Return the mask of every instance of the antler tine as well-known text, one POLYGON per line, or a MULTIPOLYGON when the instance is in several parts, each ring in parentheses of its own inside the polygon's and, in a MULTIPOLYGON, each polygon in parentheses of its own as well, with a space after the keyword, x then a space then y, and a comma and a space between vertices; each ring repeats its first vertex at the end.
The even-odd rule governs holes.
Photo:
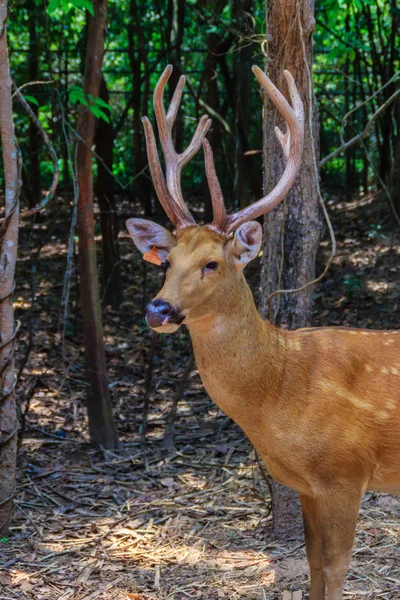
POLYGON ((207 180, 210 192, 213 209, 213 221, 210 227, 219 231, 223 231, 227 218, 223 196, 215 168, 214 159, 212 149, 207 139, 203 139, 203 147, 205 159, 205 167, 207 180))
POLYGON ((143 117, 142 120, 144 126, 145 132, 147 153, 148 157, 150 170, 154 186, 159 200, 171 222, 178 228, 193 225, 195 225, 195 221, 188 210, 183 211, 179 204, 176 203, 167 187, 160 163, 153 129, 151 124, 147 117, 143 117))
POLYGON ((221 231, 229 234, 245 222, 270 211, 287 195, 298 173, 301 163, 304 140, 304 108, 292 75, 288 71, 284 72, 291 98, 292 107, 263 71, 257 65, 251 68, 257 79, 284 118, 287 124, 287 130, 284 134, 279 128, 275 128, 275 132, 284 152, 287 162, 285 170, 279 182, 271 192, 261 199, 235 214, 226 217, 225 223, 221 231))
MULTIPOLYGON (((166 118, 169 126, 171 130, 175 122, 181 101, 182 96, 184 87, 186 82, 186 77, 183 75, 181 75, 178 82, 168 109, 166 118)), ((171 65, 167 66, 172 68, 169 71, 171 74, 173 69, 171 65)))
POLYGON ((168 65, 161 76, 155 88, 153 102, 160 140, 166 163, 166 185, 172 198, 185 214, 190 215, 183 198, 181 186, 181 171, 183 167, 199 150, 201 143, 209 128, 211 123, 210 119, 206 115, 201 118, 191 141, 187 149, 179 155, 174 148, 172 136, 172 129, 175 122, 181 99, 186 78, 181 76, 175 90, 169 107, 166 114, 163 102, 164 90, 173 70, 171 65, 168 65))
POLYGON ((185 151, 180 155, 179 154, 180 166, 182 167, 197 153, 211 125, 212 121, 207 115, 203 115, 200 119, 195 132, 189 145, 185 151))

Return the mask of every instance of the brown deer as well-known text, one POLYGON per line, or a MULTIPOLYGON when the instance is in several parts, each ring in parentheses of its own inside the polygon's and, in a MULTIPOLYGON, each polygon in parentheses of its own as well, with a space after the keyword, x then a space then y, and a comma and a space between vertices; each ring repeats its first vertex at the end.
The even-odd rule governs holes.
POLYGON ((172 128, 177 114, 185 79, 181 77, 167 113, 163 105, 163 93, 173 68, 168 65, 154 91, 154 106, 159 135, 166 162, 166 181, 161 168, 151 123, 144 118, 150 170, 159 200, 176 229, 171 233, 159 225, 143 219, 129 219, 126 226, 138 249, 156 262, 168 264, 164 286, 147 308, 146 318, 150 327, 159 332, 173 332, 183 324, 189 328, 200 375, 209 395, 224 412, 240 425, 262 457, 269 472, 277 481, 298 491, 301 498, 307 554, 311 572, 310 600, 323 600, 327 588, 328 600, 340 600, 351 554, 361 498, 366 489, 400 493, 400 332, 323 327, 290 331, 282 330, 261 319, 243 274, 245 265, 258 255, 262 238, 262 227, 254 219, 271 210, 287 194, 300 168, 304 133, 303 106, 292 76, 284 72, 291 98, 291 105, 258 67, 252 67, 255 76, 287 122, 287 133, 276 130, 287 162, 282 178, 268 195, 234 215, 227 215, 215 170, 212 151, 205 137, 211 121, 206 117, 202 118, 188 148, 181 154, 176 154, 172 139, 172 128), (198 227, 183 200, 180 179, 181 169, 202 145, 204 149, 206 171, 214 212, 213 223, 198 227))

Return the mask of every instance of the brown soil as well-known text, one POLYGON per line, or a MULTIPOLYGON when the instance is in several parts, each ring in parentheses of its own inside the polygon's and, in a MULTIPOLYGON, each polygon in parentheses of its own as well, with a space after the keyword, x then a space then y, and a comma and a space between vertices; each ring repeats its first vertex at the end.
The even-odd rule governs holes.
MULTIPOLYGON (((22 363, 29 344, 29 328, 32 323, 33 346, 20 383, 21 406, 26 412, 26 427, 20 455, 15 518, 9 539, 0 540, 0 600, 20 598, 39 600, 104 600, 269 599, 280 599, 285 590, 298 590, 294 600, 307 597, 308 571, 302 542, 278 543, 269 537, 269 494, 244 435, 209 401, 194 370, 190 374, 183 400, 179 404, 174 450, 162 448, 168 409, 190 353, 186 332, 157 339, 146 444, 140 442, 150 335, 142 320, 143 306, 163 277, 156 267, 146 267, 127 238, 121 239, 126 300, 119 311, 105 310, 105 329, 110 382, 122 449, 116 452, 96 451, 89 446, 84 401, 85 388, 80 319, 76 305, 76 277, 72 274, 72 301, 63 349, 60 300, 66 262, 66 238, 59 235, 65 215, 60 210, 50 223, 24 224, 19 265, 16 306, 23 323, 18 362, 22 363), (39 243, 43 244, 38 261, 34 255, 39 243), (32 285, 36 300, 31 310, 32 285), (143 284, 144 268, 147 272, 145 291, 143 284)), ((333 201, 330 206, 338 239, 338 255, 327 278, 316 291, 315 325, 344 325, 381 328, 399 328, 400 238, 391 233, 385 206, 370 198, 351 203, 333 201)), ((346 599, 400 598, 400 500, 391 496, 368 493, 363 503, 353 559, 347 580, 346 599)), ((249 275, 256 286, 257 265, 253 265, 249 275)), ((320 269, 329 246, 324 241, 320 269)))

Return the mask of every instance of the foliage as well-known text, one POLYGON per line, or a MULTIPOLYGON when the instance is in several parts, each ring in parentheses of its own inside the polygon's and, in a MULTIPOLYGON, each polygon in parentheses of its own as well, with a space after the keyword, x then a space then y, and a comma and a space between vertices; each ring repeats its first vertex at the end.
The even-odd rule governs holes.
MULTIPOLYGON (((52 15, 59 10, 65 13, 67 13, 74 9, 86 10, 94 16, 94 10, 93 3, 89 0, 50 0, 47 6, 47 10, 48 14, 52 15)), ((39 7, 41 3, 40 0, 36 0, 36 3, 39 7)))
POLYGON ((110 111, 112 110, 112 107, 100 98, 94 98, 92 94, 85 95, 83 88, 76 86, 71 86, 68 90, 68 96, 69 100, 72 105, 78 104, 82 104, 86 107, 93 113, 96 118, 101 118, 108 123, 110 122, 109 116, 105 113, 103 109, 110 111))
MULTIPOLYGON (((85 45, 87 19, 95 13, 92 0, 33 0, 25 0, 10 16, 11 69, 18 86, 31 81, 32 62, 37 61, 37 79, 50 83, 31 86, 26 99, 38 108, 39 118, 61 149, 60 160, 66 161, 64 124, 75 126, 77 105, 84 104, 99 118, 112 123, 115 130, 113 173, 138 199, 142 194, 144 140, 139 117, 149 113, 152 119, 151 94, 162 68, 170 61, 190 76, 182 102, 183 145, 192 134, 196 119, 209 107, 214 110, 213 127, 219 134, 216 151, 217 166, 228 202, 237 203, 238 143, 240 152, 257 151, 247 155, 244 166, 252 198, 259 193, 261 186, 261 162, 259 152, 262 143, 261 108, 257 86, 253 79, 248 79, 244 106, 238 88, 245 83, 236 83, 239 75, 249 69, 252 63, 264 64, 261 48, 265 29, 265 5, 257 0, 205 2, 194 0, 139 2, 124 0, 110 3, 104 70, 110 100, 85 97, 82 88, 83 57, 85 45), (179 6, 178 23, 172 17, 173 6, 179 6), (240 130, 240 121, 246 122, 246 133, 240 130), (177 39, 177 48, 171 42, 171 38, 177 39), (244 115, 246 111, 250 116, 248 124, 244 115)), ((371 115, 399 86, 395 74, 400 71, 399 50, 400 11, 394 0, 319 0, 316 9, 316 19, 314 81, 320 115, 321 133, 321 156, 326 155, 363 128, 371 115), (343 116, 353 108, 348 120, 342 125, 343 116)), ((323 171, 324 182, 330 186, 344 183, 349 190, 366 189, 377 182, 376 173, 385 178, 394 164, 394 153, 399 130, 399 111, 395 104, 379 118, 365 146, 360 145, 330 161, 323 171)), ((201 157, 197 157, 184 171, 184 187, 197 196, 202 194, 204 175, 201 157)), ((20 144, 25 158, 25 169, 29 169, 28 119, 16 105, 20 144)), ((51 171, 51 162, 43 150, 44 182, 51 171)), ((70 185, 65 167, 63 185, 70 185)), ((116 182, 116 191, 123 190, 116 182)))

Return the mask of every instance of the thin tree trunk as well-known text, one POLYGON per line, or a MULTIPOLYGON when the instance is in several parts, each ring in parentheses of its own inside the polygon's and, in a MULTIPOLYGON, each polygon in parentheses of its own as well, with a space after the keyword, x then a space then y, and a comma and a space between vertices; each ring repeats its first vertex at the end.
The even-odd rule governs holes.
MULTIPOLYGON (((107 376, 97 270, 94 231, 94 217, 92 175, 92 155, 91 148, 93 144, 95 120, 93 113, 82 104, 79 109, 77 131, 83 142, 78 141, 77 156, 77 176, 79 189, 77 223, 79 239, 80 285, 84 334, 86 373, 88 383, 87 392, 87 400, 90 436, 93 443, 109 448, 117 448, 118 440, 113 421, 107 376)), ((102 63, 104 51, 104 41, 107 18, 107 0, 94 0, 95 17, 89 16, 89 23, 86 52, 84 79, 84 90, 87 97, 90 93, 96 99, 99 95, 102 63)))
POLYGON ((234 55, 234 66, 233 79, 235 83, 234 90, 235 94, 234 99, 235 152, 235 175, 234 206, 240 209, 250 204, 252 187, 254 183, 251 171, 251 166, 253 157, 244 155, 249 149, 248 133, 250 129, 251 107, 251 95, 249 91, 253 83, 253 75, 251 71, 254 47, 250 40, 254 34, 254 0, 235 0, 233 4, 233 16, 238 31, 242 33, 243 39, 239 40, 239 46, 234 55))
MULTIPOLYGON (((354 168, 355 148, 354 146, 345 153, 345 193, 349 201, 353 196, 356 188, 354 168)), ((355 77, 354 68, 354 61, 350 61, 349 57, 347 57, 344 67, 344 75, 346 84, 344 94, 344 114, 348 113, 352 105, 352 88, 350 84, 352 80, 351 67, 353 67, 353 77, 355 77)), ((345 26, 346 34, 350 35, 350 9, 348 5, 346 8, 347 13, 345 21, 345 26)), ((354 133, 352 125, 347 122, 345 129, 345 139, 350 139, 354 133)))
POLYGON ((400 215, 400 101, 397 101, 395 108, 394 115, 397 125, 397 138, 394 142, 394 157, 393 166, 390 178, 390 190, 392 195, 395 208, 398 215, 400 215))
POLYGON ((18 421, 16 409, 14 361, 15 329, 12 295, 14 286, 14 277, 17 254, 18 236, 20 178, 18 164, 18 151, 13 122, 12 105, 6 31, 6 22, 8 15, 7 0, 0 0, 0 127, 5 184, 5 210, 6 220, 0 231, 0 537, 6 536, 12 515, 12 499, 15 487, 16 471, 18 421))
MULTIPOLYGON (((102 273, 103 295, 104 304, 117 308, 122 300, 122 284, 120 268, 120 253, 118 237, 119 227, 112 175, 114 134, 111 122, 107 123, 104 119, 98 119, 95 132, 95 143, 97 154, 101 160, 97 160, 98 172, 96 184, 96 194, 100 210, 100 221, 102 233, 102 273)), ((108 104, 109 96, 107 86, 103 76, 100 87, 100 98, 108 104)))
POLYGON ((145 39, 137 3, 136 0, 130 0, 130 19, 128 25, 128 53, 131 67, 132 77, 133 139, 134 177, 133 192, 135 200, 139 200, 144 210, 145 216, 152 216, 151 183, 147 169, 148 161, 145 146, 145 141, 142 122, 142 116, 147 113, 147 100, 146 96, 148 87, 147 81, 149 76, 149 70, 145 39))
MULTIPOLYGON (((31 119, 29 125, 28 137, 29 145, 29 169, 27 169, 25 176, 26 181, 25 184, 27 197, 30 209, 35 206, 40 202, 41 183, 40 176, 40 158, 39 154, 41 146, 41 140, 36 126, 31 119)), ((26 7, 29 19, 29 54, 28 59, 29 81, 34 81, 38 79, 39 67, 39 42, 37 32, 37 20, 38 12, 34 0, 28 0, 26 7)), ((31 108, 37 117, 39 111, 38 106, 32 103, 31 108)), ((35 94, 35 85, 29 91, 30 96, 35 94)))
MULTIPOLYGON (((207 105, 213 109, 218 115, 220 112, 220 108, 218 88, 218 80, 216 70, 218 51, 218 47, 221 42, 221 35, 214 32, 210 34, 208 42, 208 52, 205 64, 205 79, 207 87, 206 98, 207 105)), ((211 147, 215 149, 216 161, 218 161, 218 151, 220 151, 222 142, 221 128, 218 122, 214 121, 212 126, 207 136, 211 147)), ((204 214, 204 221, 208 222, 212 221, 213 215, 210 191, 206 177, 204 175, 203 180, 204 214)))
MULTIPOLYGON (((219 78, 217 68, 221 58, 225 56, 232 44, 233 38, 232 33, 224 31, 220 28, 215 31, 214 27, 208 38, 207 45, 207 53, 204 68, 203 78, 206 85, 206 93, 205 100, 208 106, 218 114, 222 116, 223 110, 220 100, 221 98, 218 87, 219 78)), ((209 142, 214 150, 217 169, 221 174, 222 161, 220 157, 224 154, 222 129, 218 120, 214 119, 212 126, 207 136, 209 142)), ((210 25, 214 26, 220 22, 221 14, 227 3, 226 0, 218 0, 220 1, 207 2, 204 7, 213 12, 210 21, 210 25)), ((203 176, 204 222, 210 222, 213 217, 211 198, 209 188, 206 177, 203 176)), ((229 103, 234 109, 235 87, 227 85, 225 89, 229 98, 229 103)), ((226 190, 226 184, 224 190, 226 197, 232 197, 232 189, 226 190)), ((231 84, 230 74, 226 74, 231 84)))
MULTIPOLYGON (((304 103, 305 113, 305 145, 301 172, 286 201, 266 217, 264 225, 265 236, 261 282, 261 300, 260 311, 263 316, 267 316, 267 302, 269 294, 279 288, 295 288, 312 280, 315 276, 315 261, 321 234, 321 227, 315 161, 318 165, 318 124, 313 95, 310 99, 310 78, 312 71, 312 34, 314 30, 314 0, 275 0, 269 4, 267 29, 268 49, 268 74, 277 87, 287 95, 287 89, 283 75, 284 68, 292 73, 304 103), (309 126, 309 112, 312 112, 312 133, 309 126)), ((299 501, 297 493, 274 482, 272 482, 273 530, 276 535, 296 534, 302 530, 299 501)), ((271 102, 267 100, 265 107, 264 130, 264 186, 266 191, 275 185, 282 174, 284 163, 280 146, 275 137, 274 125, 282 125, 271 102)), ((292 329, 309 325, 311 318, 313 288, 300 293, 280 296, 278 322, 292 329)), ((274 316, 278 307, 276 302, 272 315, 274 316)))
MULTIPOLYGON (((170 61, 174 68, 170 78, 168 91, 170 100, 177 85, 182 72, 181 62, 182 58, 182 48, 184 32, 185 18, 185 0, 169 0, 168 12, 170 16, 168 20, 170 23, 170 50, 169 55, 170 61)), ((173 130, 174 142, 175 147, 178 152, 182 152, 183 140, 183 121, 182 112, 179 110, 173 130)))

